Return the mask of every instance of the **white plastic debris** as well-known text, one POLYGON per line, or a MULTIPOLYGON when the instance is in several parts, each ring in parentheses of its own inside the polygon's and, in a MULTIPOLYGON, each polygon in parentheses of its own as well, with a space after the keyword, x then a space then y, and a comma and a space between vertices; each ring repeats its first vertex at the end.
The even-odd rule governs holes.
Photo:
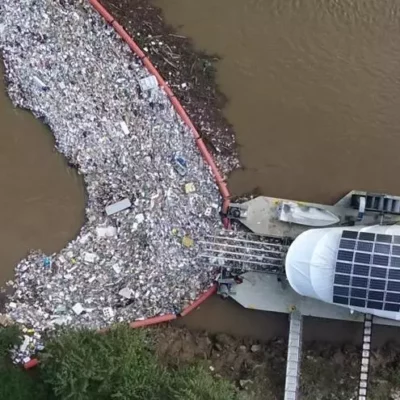
POLYGON ((259 352, 261 349, 261 345, 257 344, 253 344, 251 347, 251 352, 259 352))
POLYGON ((143 78, 139 81, 139 84, 142 91, 148 91, 154 89, 158 87, 158 82, 155 76, 154 75, 150 75, 150 76, 143 78))
POLYGON ((140 223, 144 222, 145 218, 143 214, 137 214, 135 217, 136 222, 139 224, 142 224, 140 223))
POLYGON ((86 262, 93 263, 96 261, 97 255, 95 253, 91 253, 87 252, 85 253, 84 254, 84 261, 86 262))
POLYGON ((68 316, 60 316, 60 317, 53 319, 50 321, 50 325, 56 326, 60 326, 67 325, 69 324, 72 318, 68 316))
POLYGON ((104 316, 106 319, 110 319, 114 317, 115 315, 115 314, 114 310, 110 307, 105 307, 104 309, 103 307, 103 312, 104 316))
POLYGON ((24 335, 24 340, 22 344, 20 346, 19 351, 23 353, 26 351, 29 345, 30 341, 30 337, 26 335, 24 335))
POLYGON ((96 232, 97 236, 101 238, 108 237, 115 237, 117 234, 117 228, 116 228, 112 226, 109 226, 105 227, 98 227, 96 228, 96 232))
POLYGON ((48 87, 41 79, 36 76, 32 76, 34 77, 32 78, 35 84, 43 90, 47 90, 48 88, 48 87))
POLYGON ((213 211, 212 207, 207 207, 204 214, 206 215, 204 216, 210 217, 212 214, 212 209, 213 211))
POLYGON ((79 240, 81 244, 85 244, 89 241, 91 234, 89 233, 82 235, 79 240))
POLYGON ((116 265, 112 265, 114 266, 112 267, 114 271, 116 274, 120 274, 121 270, 121 267, 119 265, 115 264, 116 265))
POLYGON ((83 306, 79 303, 76 303, 72 308, 72 309, 76 315, 80 315, 84 310, 83 306))
POLYGON ((130 131, 129 133, 129 129, 126 123, 124 122, 126 121, 121 121, 120 124, 121 128, 125 135, 129 135, 130 131))
POLYGON ((55 308, 54 313, 59 314, 65 313, 67 310, 66 306, 61 304, 59 305, 55 308))
POLYGON ((110 205, 106 207, 106 214, 109 215, 109 216, 124 210, 130 207, 131 207, 131 203, 129 199, 127 198, 124 199, 116 203, 110 205))
POLYGON ((119 295, 125 298, 130 299, 132 296, 132 290, 126 287, 124 288, 119 291, 119 295))

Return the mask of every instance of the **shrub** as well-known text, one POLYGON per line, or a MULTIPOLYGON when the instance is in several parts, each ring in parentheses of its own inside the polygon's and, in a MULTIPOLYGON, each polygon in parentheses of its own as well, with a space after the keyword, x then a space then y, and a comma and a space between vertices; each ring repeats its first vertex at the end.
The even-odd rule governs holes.
POLYGON ((175 385, 176 390, 174 398, 177 400, 234 400, 237 398, 235 388, 233 384, 226 380, 217 378, 213 376, 204 368, 200 366, 194 366, 184 370, 178 370, 175 376, 175 385))
POLYGON ((46 393, 45 386, 39 381, 20 368, 9 365, 3 365, 0 369, 0 399, 3 400, 48 400, 50 397, 46 393))
POLYGON ((213 377, 208 370, 199 366, 184 369, 168 370, 160 364, 151 345, 150 336, 143 331, 131 329, 125 326, 118 326, 111 329, 105 335, 86 330, 67 331, 50 340, 42 357, 41 367, 45 382, 51 386, 57 399, 64 400, 217 400, 236 400, 234 386, 227 381, 213 377))
POLYGON ((47 400, 51 397, 46 393, 46 389, 36 376, 31 376, 19 367, 12 365, 8 357, 8 350, 21 342, 20 332, 16 325, 4 328, 0 328, 0 400, 32 400, 33 397, 36 400, 47 400))
POLYGON ((125 326, 118 326, 111 329, 105 335, 86 330, 68 331, 54 338, 47 343, 45 353, 42 358, 42 366, 45 382, 51 385, 57 398, 61 400, 108 400, 112 399, 129 400, 168 400, 171 396, 171 377, 163 367, 159 365, 143 331, 133 330, 125 326))
POLYGON ((21 333, 18 327, 14 325, 2 328, 0 326, 0 358, 3 359, 7 355, 9 350, 15 345, 19 344, 21 341, 21 336, 20 338, 21 333))

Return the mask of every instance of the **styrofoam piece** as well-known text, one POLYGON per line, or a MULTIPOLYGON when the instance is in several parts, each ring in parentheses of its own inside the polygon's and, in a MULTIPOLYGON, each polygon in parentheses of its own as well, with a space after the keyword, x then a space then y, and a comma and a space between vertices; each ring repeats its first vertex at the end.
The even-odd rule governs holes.
POLYGON ((130 299, 132 296, 132 290, 126 287, 124 288, 119 291, 119 295, 125 298, 130 299))
POLYGON ((121 121, 120 124, 121 128, 125 135, 129 135, 130 131, 129 133, 129 129, 126 123, 124 122, 126 121, 121 121))
POLYGON ((88 233, 84 235, 83 235, 79 238, 79 242, 82 244, 84 244, 88 243, 89 239, 90 239, 91 235, 92 234, 88 233))
POLYGON ((115 273, 118 274, 121 272, 121 267, 119 265, 115 264, 116 265, 112 265, 114 266, 112 267, 115 273))
POLYGON ((95 262, 95 261, 97 257, 98 256, 94 253, 86 252, 84 254, 84 261, 87 262, 91 263, 95 262))
POLYGON ((145 219, 144 215, 142 214, 137 214, 135 217, 135 219, 138 224, 142 223, 145 219))
POLYGON ((76 315, 80 315, 84 310, 83 305, 82 307, 81 303, 76 303, 72 308, 72 309, 76 315))
POLYGON ((127 198, 124 199, 116 203, 110 205, 106 207, 106 214, 109 215, 109 216, 124 210, 130 207, 131 207, 131 203, 129 199, 127 198))
POLYGON ((158 82, 155 76, 154 75, 150 75, 150 76, 143 78, 139 81, 139 85, 142 91, 146 91, 154 89, 158 87, 158 82))
POLYGON ((96 233, 98 237, 115 237, 117 233, 117 228, 112 226, 107 226, 105 227, 97 227, 96 229, 96 233))

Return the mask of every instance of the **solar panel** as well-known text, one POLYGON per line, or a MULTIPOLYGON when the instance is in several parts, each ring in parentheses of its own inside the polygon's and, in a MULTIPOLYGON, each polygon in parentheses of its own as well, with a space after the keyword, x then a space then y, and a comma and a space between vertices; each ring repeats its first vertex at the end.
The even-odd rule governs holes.
POLYGON ((333 303, 357 307, 399 312, 400 308, 400 235, 375 234, 370 232, 363 232, 344 230, 342 234, 337 255, 333 292, 333 303))
POLYGON ((371 233, 361 232, 359 232, 359 239, 361 240, 370 241, 374 241, 375 239, 375 234, 371 233))
POLYGON ((381 291, 371 291, 373 290, 369 291, 369 296, 367 297, 371 300, 382 301, 384 300, 384 295, 385 293, 381 291))
POLYGON ((391 267, 400 268, 400 258, 398 257, 391 256, 390 263, 390 265, 391 267))

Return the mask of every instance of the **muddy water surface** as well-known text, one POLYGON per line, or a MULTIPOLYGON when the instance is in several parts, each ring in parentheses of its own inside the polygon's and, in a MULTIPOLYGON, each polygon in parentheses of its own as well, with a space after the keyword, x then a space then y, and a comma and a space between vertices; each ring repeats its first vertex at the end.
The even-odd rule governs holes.
POLYGON ((311 201, 332 201, 350 189, 362 189, 400 194, 400 184, 396 178, 396 171, 400 169, 400 49, 400 2, 396 0, 204 0, 157 0, 156 4, 162 7, 168 22, 177 27, 181 33, 192 38, 197 47, 223 57, 218 66, 218 83, 229 100, 225 113, 236 130, 243 170, 233 173, 229 182, 233 192, 237 195, 259 187, 263 194, 311 201))
MULTIPOLYGON (((222 60, 217 64, 217 77, 221 90, 230 99, 224 113, 235 128, 243 170, 236 171, 230 176, 229 184, 233 194, 242 194, 258 187, 266 195, 313 201, 330 202, 352 189, 389 192, 400 196, 400 185, 396 172, 400 167, 400 1, 393 0, 235 0, 154 0, 164 12, 167 21, 178 29, 179 33, 192 38, 197 48, 220 55, 222 60)), ((287 334, 287 316, 240 309, 239 305, 214 298, 204 304, 202 308, 180 322, 192 328, 220 331, 266 339, 287 334)), ((305 339, 360 343, 362 325, 328 320, 306 319, 304 330, 305 339)), ((375 346, 398 337, 398 328, 376 327, 374 336, 375 346)))
MULTIPOLYGON (((225 332, 240 337, 248 337, 263 341, 271 340, 277 337, 287 338, 289 325, 288 320, 288 315, 284 314, 245 309, 233 300, 224 300, 216 295, 209 299, 196 310, 187 316, 174 322, 175 325, 184 326, 193 330, 205 330, 211 333, 225 332)), ((340 345, 346 343, 357 345, 362 345, 362 325, 360 323, 305 317, 303 328, 303 337, 306 342, 322 341, 340 345)), ((374 325, 373 332, 372 347, 378 347, 388 342, 400 343, 399 328, 379 325, 374 325)))
POLYGON ((5 92, 3 77, 3 66, 0 65, 0 186, 1 190, 0 201, 0 286, 8 279, 12 278, 14 265, 32 249, 41 249, 48 254, 61 249, 77 234, 84 220, 85 193, 83 181, 73 169, 69 168, 64 157, 54 150, 54 138, 49 129, 28 112, 13 107, 5 92))

